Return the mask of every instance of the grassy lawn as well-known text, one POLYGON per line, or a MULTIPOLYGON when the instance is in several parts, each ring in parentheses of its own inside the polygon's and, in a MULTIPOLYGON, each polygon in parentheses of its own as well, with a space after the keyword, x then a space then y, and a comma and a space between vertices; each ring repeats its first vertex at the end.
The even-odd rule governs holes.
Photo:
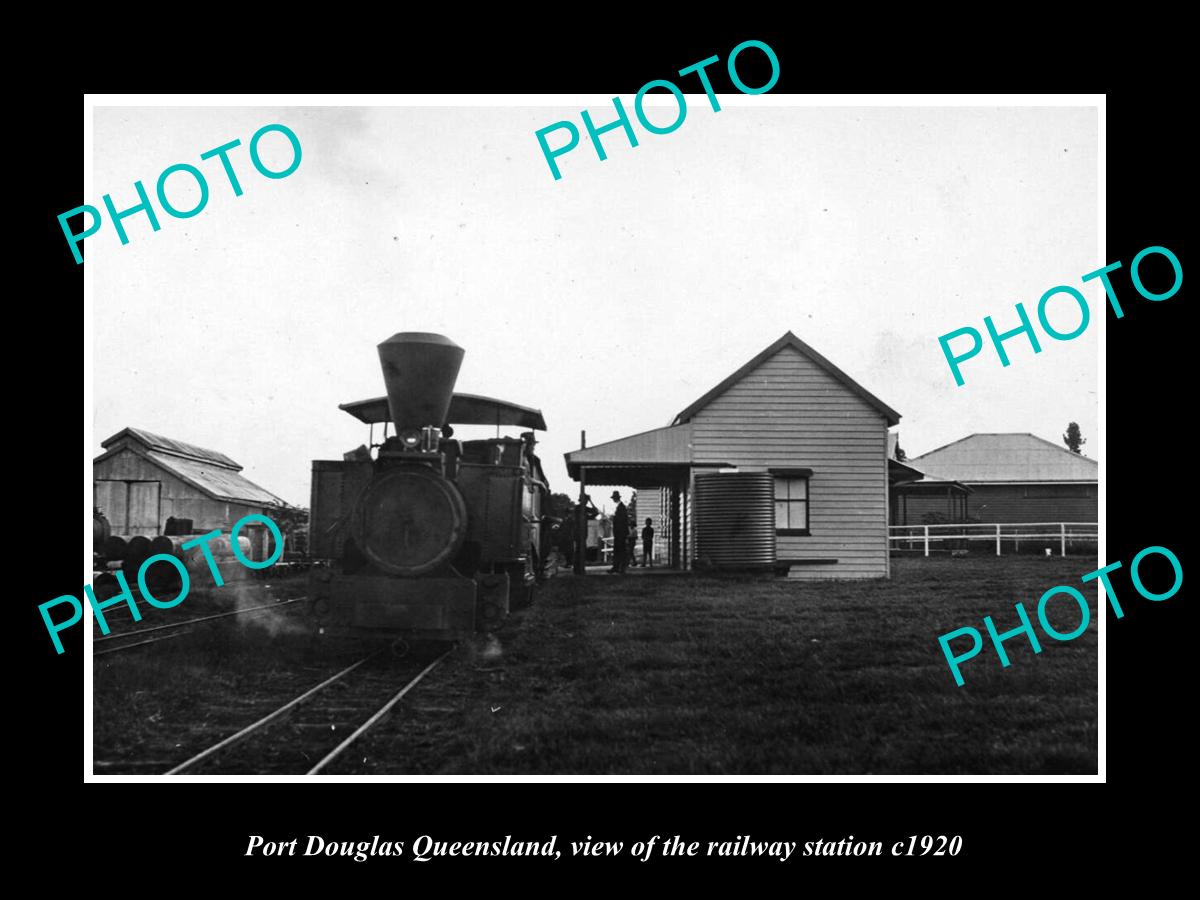
MULTIPOLYGON (((963 665, 965 687, 957 688, 936 637, 965 625, 983 629, 982 616, 991 614, 1002 632, 1018 624, 1013 605, 1020 598, 1034 618, 1037 599, 1049 586, 1071 584, 1096 567, 1094 557, 982 557, 895 560, 891 581, 850 582, 752 581, 690 575, 558 577, 545 586, 533 607, 515 614, 498 634, 464 643, 329 772, 362 774, 550 774, 1095 773, 1097 764, 1096 617, 1083 636, 1065 644, 1039 634, 1044 652, 1035 656, 1024 637, 1007 642, 1012 666, 1002 669, 986 638, 983 653, 963 665)), ((95 734, 97 773, 158 773, 247 724, 364 654, 361 642, 314 637, 299 603, 292 609, 218 621, 177 640, 95 660, 95 734)), ((301 707, 269 733, 282 747, 314 732, 321 710, 301 707)), ((386 661, 380 703, 422 665, 416 660, 386 661)), ((1051 622, 1066 633, 1079 623, 1073 603, 1060 599, 1051 605, 1051 622)), ((152 625, 208 611, 198 605, 155 613, 152 625)), ((262 590, 221 594, 223 604, 263 602, 262 590)), ((336 725, 339 736, 366 716, 355 707, 336 725)), ((303 593, 300 583, 286 586, 285 596, 303 593)))
MULTIPOLYGON (((1006 644, 1013 665, 1002 669, 985 636, 985 651, 964 666, 965 687, 957 688, 937 642, 937 635, 968 625, 983 629, 981 617, 991 613, 1002 632, 1018 624, 1013 604, 1022 599, 1032 618, 1041 592, 1057 584, 1079 585, 1079 576, 1096 568, 1094 557, 895 559, 891 581, 860 582, 738 581, 707 577, 561 577, 546 585, 536 606, 518 615, 494 640, 464 648, 373 733, 341 772, 379 773, 930 773, 1095 773, 1097 766, 1097 637, 1094 598, 1091 625, 1081 638, 1065 644, 1040 636, 1044 652, 1035 656, 1023 637, 1006 644)), ((1051 621, 1064 633, 1078 624, 1077 611, 1061 599, 1051 606, 1051 621)))

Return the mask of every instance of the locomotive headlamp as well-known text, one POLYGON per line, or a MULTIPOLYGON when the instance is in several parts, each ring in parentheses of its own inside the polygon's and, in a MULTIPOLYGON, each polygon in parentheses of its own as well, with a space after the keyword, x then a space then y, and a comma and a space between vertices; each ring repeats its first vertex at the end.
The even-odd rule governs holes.
POLYGON ((399 438, 406 449, 413 449, 419 446, 422 440, 422 431, 418 428, 409 428, 399 432, 399 438))

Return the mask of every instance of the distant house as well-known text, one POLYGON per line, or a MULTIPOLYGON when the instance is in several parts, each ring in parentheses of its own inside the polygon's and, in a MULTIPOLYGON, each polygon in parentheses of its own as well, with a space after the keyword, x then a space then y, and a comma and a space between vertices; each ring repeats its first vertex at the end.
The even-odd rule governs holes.
POLYGON ((957 481, 928 476, 913 465, 911 460, 897 460, 898 435, 892 432, 889 436, 889 524, 896 525, 925 524, 932 521, 960 522, 967 520, 967 498, 972 490, 957 481))
MULTIPOLYGON (((1098 522, 1098 462, 1029 433, 976 433, 910 460, 908 464, 924 473, 924 495, 913 490, 920 482, 900 486, 900 492, 910 492, 901 502, 907 507, 907 521, 896 524, 921 524, 925 513, 945 513, 948 503, 935 484, 957 482, 971 490, 963 503, 967 517, 988 523, 1047 523, 1066 522, 1087 523, 1098 522)), ((962 520, 949 515, 945 521, 962 520)))
MULTIPOLYGON (((240 475, 242 466, 223 454, 134 428, 126 428, 101 443, 105 452, 93 459, 94 505, 102 509, 115 534, 125 536, 142 535, 150 537, 166 533, 167 519, 191 520, 190 533, 203 533, 217 528, 226 534, 241 517, 253 513, 271 516, 273 511, 286 507, 285 501, 240 475)), ((242 532, 251 538, 256 559, 266 558, 258 553, 265 544, 265 526, 256 526, 242 532)))
POLYGON ((690 563, 693 528, 692 496, 696 473, 732 470, 773 474, 776 553, 779 563, 789 565, 791 578, 863 578, 887 576, 889 569, 888 537, 889 427, 899 423, 898 413, 789 331, 677 415, 670 426, 565 454, 569 475, 587 485, 627 485, 637 489, 639 527, 649 515, 672 565, 686 567, 690 563))

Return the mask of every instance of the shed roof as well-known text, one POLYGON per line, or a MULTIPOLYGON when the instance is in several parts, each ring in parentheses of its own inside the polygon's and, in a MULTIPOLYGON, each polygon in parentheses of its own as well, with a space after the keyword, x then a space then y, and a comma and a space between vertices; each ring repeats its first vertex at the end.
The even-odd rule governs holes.
POLYGON ((165 437, 137 428, 127 427, 102 442, 101 446, 106 448, 129 435, 151 449, 212 463, 237 470, 242 468, 238 463, 221 453, 165 437))
POLYGON ((706 406, 768 359, 786 347, 792 347, 813 361, 853 392, 884 415, 890 427, 899 424, 900 414, 864 388, 829 360, 789 331, 677 415, 672 424, 677 425, 688 422, 706 406))
POLYGON ((166 470, 214 499, 260 506, 284 507, 288 505, 285 501, 239 474, 243 467, 224 454, 134 428, 126 428, 101 443, 106 452, 94 458, 94 463, 99 463, 126 448, 166 470), (131 442, 114 446, 126 438, 132 438, 131 442))
POLYGON ((247 479, 239 471, 157 451, 150 451, 144 456, 216 499, 265 506, 286 506, 285 501, 247 479))
POLYGON ((955 480, 965 483, 1098 482, 1098 462, 1075 453, 1063 447, 1029 433, 976 433, 909 460, 929 476, 955 480))

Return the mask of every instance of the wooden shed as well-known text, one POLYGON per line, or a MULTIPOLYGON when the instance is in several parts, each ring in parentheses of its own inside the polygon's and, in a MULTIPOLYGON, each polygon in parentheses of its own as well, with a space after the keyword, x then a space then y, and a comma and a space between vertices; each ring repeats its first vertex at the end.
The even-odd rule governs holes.
MULTIPOLYGON (((976 433, 908 461, 931 479, 954 480, 970 488, 964 517, 986 523, 1092 523, 1098 521, 1098 462, 1029 433, 976 433)), ((919 524, 926 509, 942 512, 946 507, 944 498, 908 496, 906 524, 919 524)))
POLYGON ((565 454, 569 475, 588 484, 621 484, 639 488, 639 498, 655 486, 668 491, 662 508, 671 510, 665 529, 673 565, 688 566, 690 496, 697 471, 769 472, 774 476, 777 559, 796 578, 864 578, 888 576, 889 427, 899 424, 898 413, 789 331, 677 415, 669 427, 565 454))
MULTIPOLYGON (((134 428, 126 428, 101 443, 105 452, 93 459, 94 505, 102 509, 115 534, 153 536, 165 533, 168 518, 192 520, 191 533, 204 533, 216 528, 227 534, 238 520, 248 514, 268 515, 288 505, 280 498, 240 475, 242 466, 223 454, 134 428)), ((244 531, 251 539, 255 559, 265 558, 265 527, 261 526, 244 531)))

